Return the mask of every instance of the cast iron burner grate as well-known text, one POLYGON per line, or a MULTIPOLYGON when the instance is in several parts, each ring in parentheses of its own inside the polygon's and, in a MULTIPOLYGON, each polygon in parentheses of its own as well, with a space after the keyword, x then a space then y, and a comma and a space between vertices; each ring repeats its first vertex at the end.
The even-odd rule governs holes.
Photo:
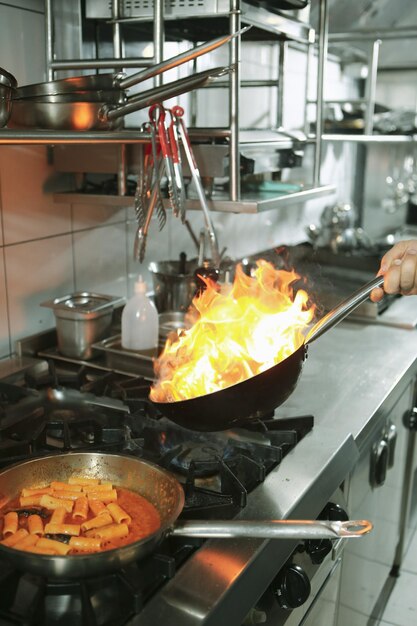
POLYGON ((84 626, 116 626, 128 624, 133 616, 139 613, 150 597, 169 579, 173 577, 180 566, 193 551, 201 544, 200 540, 187 540, 176 538, 169 538, 164 541, 153 555, 130 565, 112 574, 90 579, 71 581, 49 580, 45 578, 19 572, 7 564, 3 564, 0 576, 0 584, 2 591, 0 595, 0 625, 5 626, 37 626, 44 624, 50 626, 73 626, 77 624, 84 626))

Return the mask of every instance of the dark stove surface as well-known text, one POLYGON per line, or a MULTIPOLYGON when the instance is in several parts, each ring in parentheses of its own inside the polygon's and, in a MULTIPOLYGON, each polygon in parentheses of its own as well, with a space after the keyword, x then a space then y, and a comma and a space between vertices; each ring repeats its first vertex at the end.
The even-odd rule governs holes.
MULTIPOLYGON (((271 415, 250 424, 247 428, 217 433, 202 433, 181 428, 160 415, 148 400, 149 381, 139 377, 132 378, 111 372, 95 372, 84 366, 71 371, 60 371, 52 360, 40 373, 26 375, 14 384, 0 380, 0 468, 30 458, 71 451, 99 451, 134 455, 157 464, 174 473, 183 486, 185 494, 185 504, 181 517, 193 519, 232 519, 246 504, 248 494, 263 482, 266 476, 313 426, 312 415, 278 420, 271 415)), ((111 576, 77 582, 50 581, 14 570, 2 563, 0 605, 0 624, 83 624, 104 626, 129 623, 130 616, 138 613, 146 602, 168 579, 173 577, 183 561, 201 545, 202 541, 170 537, 165 539, 151 556, 111 576)))
POLYGON ((72 626, 76 624, 88 626, 113 626, 127 624, 134 615, 140 612, 147 601, 159 587, 175 575, 182 562, 202 543, 198 540, 180 540, 172 538, 164 541, 154 554, 138 563, 133 563, 111 575, 77 581, 47 580, 41 577, 17 571, 7 564, 3 563, 0 575, 0 583, 2 591, 0 595, 0 625, 38 626, 42 624, 50 626, 72 626))

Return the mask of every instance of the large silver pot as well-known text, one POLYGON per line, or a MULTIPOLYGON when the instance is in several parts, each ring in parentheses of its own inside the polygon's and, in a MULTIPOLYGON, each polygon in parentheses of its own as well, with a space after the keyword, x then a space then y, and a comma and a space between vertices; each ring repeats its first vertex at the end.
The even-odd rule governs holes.
POLYGON ((198 263, 196 259, 185 261, 184 265, 179 261, 170 260, 150 263, 149 268, 152 276, 154 293, 154 298, 155 304, 159 313, 178 311, 185 312, 189 308, 196 291, 196 283, 194 272, 198 268, 198 263))
POLYGON ((282 539, 331 539, 359 537, 372 530, 372 524, 366 521, 332 522, 301 520, 247 521, 176 521, 184 506, 184 494, 180 483, 168 472, 148 462, 133 457, 100 453, 69 453, 34 459, 18 464, 0 472, 0 493, 10 499, 15 498, 23 488, 33 485, 44 486, 55 480, 65 482, 73 474, 97 478, 111 482, 117 487, 122 487, 139 493, 155 506, 160 515, 161 527, 148 537, 123 547, 93 554, 67 556, 55 556, 35 554, 0 545, 0 556, 8 560, 18 569, 49 578, 78 579, 114 571, 149 554, 166 535, 205 537, 254 537, 282 539))

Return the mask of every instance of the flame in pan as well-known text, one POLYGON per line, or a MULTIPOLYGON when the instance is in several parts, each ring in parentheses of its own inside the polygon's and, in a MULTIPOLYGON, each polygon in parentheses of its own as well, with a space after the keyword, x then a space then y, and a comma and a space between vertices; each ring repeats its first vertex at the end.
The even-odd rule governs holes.
POLYGON ((195 318, 195 323, 187 330, 179 331, 178 336, 168 338, 162 353, 155 362, 156 380, 151 390, 150 398, 157 402, 173 402, 209 394, 245 380, 270 368, 290 355, 304 343, 303 332, 314 317, 314 306, 309 301, 309 296, 304 289, 294 290, 294 283, 301 278, 296 272, 277 269, 267 261, 259 260, 253 275, 247 277, 241 266, 237 267, 235 280, 229 293, 222 293, 218 285, 209 279, 205 280, 207 287, 194 301, 188 315, 195 318))

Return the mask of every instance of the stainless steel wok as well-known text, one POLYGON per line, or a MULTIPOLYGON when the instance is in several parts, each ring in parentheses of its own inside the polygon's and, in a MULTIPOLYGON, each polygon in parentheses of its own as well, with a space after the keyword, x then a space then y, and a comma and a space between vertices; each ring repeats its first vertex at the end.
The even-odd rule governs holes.
POLYGON ((127 488, 143 496, 155 506, 159 513, 161 521, 160 529, 147 538, 119 548, 99 553, 69 556, 55 556, 34 554, 0 545, 0 557, 6 559, 20 570, 51 578, 82 578, 112 572, 150 553, 162 539, 168 535, 207 537, 254 537, 284 539, 331 539, 357 537, 363 536, 373 528, 369 521, 331 522, 302 520, 246 521, 176 521, 184 506, 184 494, 180 483, 166 471, 148 462, 135 458, 116 454, 94 453, 69 453, 34 459, 13 466, 0 472, 0 497, 15 498, 24 487, 46 485, 55 480, 66 481, 73 474, 88 476, 112 482, 116 486, 127 488))

